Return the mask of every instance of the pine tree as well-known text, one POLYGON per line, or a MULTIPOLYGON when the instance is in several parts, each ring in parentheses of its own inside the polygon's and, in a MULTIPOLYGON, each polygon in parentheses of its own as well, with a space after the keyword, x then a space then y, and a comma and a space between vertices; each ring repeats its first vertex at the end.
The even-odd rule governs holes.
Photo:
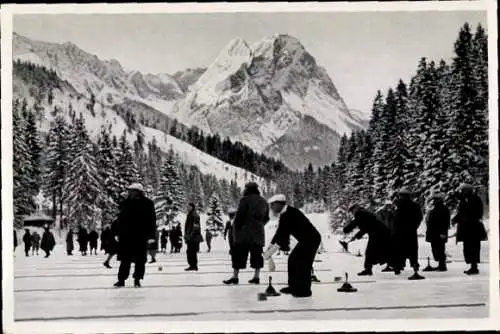
POLYGON ((192 179, 192 187, 189 194, 189 201, 195 204, 197 208, 200 212, 204 211, 205 205, 205 192, 201 180, 201 173, 196 167, 192 166, 190 172, 190 176, 192 179))
POLYGON ((19 102, 15 100, 13 107, 13 193, 14 215, 14 225, 19 228, 23 226, 23 216, 30 213, 33 207, 33 200, 30 195, 31 195, 30 186, 33 181, 30 174, 31 168, 31 164, 29 148, 27 144, 27 137, 25 123, 19 109, 19 102))
POLYGON ((68 173, 68 178, 65 189, 67 196, 68 217, 70 222, 74 226, 81 224, 89 229, 96 228, 97 221, 99 214, 97 203, 101 202, 101 185, 102 181, 100 180, 95 157, 90 143, 79 151, 75 153, 75 157, 69 166, 68 173))
POLYGON ((217 195, 214 194, 211 198, 209 203, 208 212, 208 218, 206 224, 207 229, 213 232, 219 232, 223 231, 224 227, 223 222, 219 199, 217 195))
POLYGON ((98 168, 99 178, 101 182, 101 193, 99 207, 101 209, 102 217, 101 217, 103 224, 111 223, 116 216, 118 210, 118 206, 120 193, 120 184, 119 184, 116 170, 117 160, 113 146, 109 130, 105 127, 101 127, 98 142, 97 164, 98 168))
POLYGON ((44 185, 45 193, 49 195, 54 206, 53 210, 54 220, 56 217, 56 213, 58 209, 62 219, 62 209, 65 201, 63 192, 67 176, 70 153, 70 139, 69 126, 62 115, 58 115, 52 124, 48 136, 48 143, 46 151, 46 155, 44 173, 44 185))
POLYGON ((118 142, 117 167, 118 181, 121 192, 126 190, 127 187, 132 183, 141 181, 138 173, 136 164, 134 160, 132 150, 130 145, 127 139, 126 131, 124 131, 118 142))
POLYGON ((156 197, 158 218, 163 219, 167 224, 171 223, 182 207, 183 203, 183 186, 180 180, 173 151, 170 151, 161 169, 160 186, 156 197))

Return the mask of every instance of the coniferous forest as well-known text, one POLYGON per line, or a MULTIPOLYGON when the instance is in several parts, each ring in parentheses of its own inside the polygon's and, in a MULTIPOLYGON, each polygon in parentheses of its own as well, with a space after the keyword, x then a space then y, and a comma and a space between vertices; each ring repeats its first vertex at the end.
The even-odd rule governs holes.
MULTIPOLYGON (((444 192, 448 204, 454 207, 456 190, 461 182, 472 183, 486 198, 488 187, 488 73, 487 36, 481 25, 473 29, 466 23, 460 30, 454 45, 454 57, 448 62, 423 58, 416 62, 416 72, 408 82, 398 81, 393 86, 375 93, 369 127, 342 138, 336 162, 316 169, 311 164, 305 171, 291 171, 279 161, 253 151, 241 143, 209 135, 173 122, 162 130, 221 160, 265 178, 288 197, 291 203, 308 211, 330 211, 333 230, 345 223, 348 207, 356 202, 375 210, 402 187, 408 188, 423 205, 432 191, 444 192)), ((22 217, 35 211, 35 199, 42 193, 50 202, 53 216, 64 217, 63 223, 72 226, 83 224, 91 227, 100 222, 109 223, 114 219, 119 201, 128 184, 139 181, 147 186, 149 197, 155 200, 158 217, 162 222, 173 222, 178 212, 184 211, 187 203, 192 202, 210 215, 214 229, 220 229, 220 212, 237 204, 241 191, 236 182, 218 179, 213 175, 203 175, 197 167, 184 164, 174 150, 163 152, 154 140, 146 143, 139 127, 133 145, 127 138, 127 131, 117 138, 108 126, 102 126, 96 140, 92 140, 81 113, 87 110, 70 110, 70 121, 55 107, 51 110, 54 120, 44 133, 37 127, 40 111, 40 101, 46 99, 51 106, 52 91, 63 85, 56 73, 39 66, 16 61, 13 73, 39 89, 30 93, 36 100, 31 106, 24 98, 13 101, 14 165, 14 201, 16 226, 22 226, 22 217)), ((129 110, 120 110, 129 127, 135 127, 140 124, 158 128, 156 123, 138 116, 129 110)), ((94 116, 97 103, 92 97, 86 107, 94 116)))

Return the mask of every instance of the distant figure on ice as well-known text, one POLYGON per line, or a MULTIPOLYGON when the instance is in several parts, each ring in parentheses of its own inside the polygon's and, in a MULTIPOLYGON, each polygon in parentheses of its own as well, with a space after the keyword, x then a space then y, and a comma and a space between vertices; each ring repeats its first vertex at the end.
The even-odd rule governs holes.
POLYGON ((297 244, 291 252, 288 259, 288 286, 280 290, 282 293, 289 294, 295 297, 308 297, 312 295, 311 286, 311 282, 313 273, 313 262, 321 242, 321 235, 305 215, 299 210, 286 204, 286 196, 281 194, 272 197, 269 201, 271 209, 275 215, 279 215, 279 224, 275 234, 271 242, 270 248, 277 244, 281 250, 288 251, 290 248, 290 236, 292 236, 297 240, 297 244))
POLYGON ((457 212, 452 221, 453 223, 457 225, 456 242, 463 242, 463 252, 466 263, 471 267, 463 273, 469 275, 475 275, 479 274, 478 263, 480 263, 480 257, 481 241, 487 240, 487 234, 484 226, 482 222, 483 214, 483 204, 480 198, 475 194, 472 186, 468 184, 462 184, 459 189, 459 203, 457 208, 457 212))
POLYGON ((162 253, 166 253, 168 239, 169 235, 167 230, 164 228, 163 227, 160 238, 161 247, 161 251, 162 253))
POLYGON ((148 244, 148 254, 150 255, 151 259, 149 263, 151 263, 150 264, 158 262, 156 260, 156 256, 158 248, 158 236, 155 230, 155 235, 154 240, 153 242, 148 244))
POLYGON ((236 213, 236 209, 232 208, 231 207, 228 211, 229 220, 226 223, 226 225, 224 231, 224 240, 228 239, 229 249, 229 253, 231 254, 233 246, 233 234, 232 232, 233 228, 233 224, 236 213))
POLYGON ((88 237, 90 249, 90 253, 91 255, 94 250, 94 254, 97 255, 97 251, 98 245, 99 235, 97 231, 96 231, 94 227, 90 233, 89 233, 88 237))
MULTIPOLYGON (((387 200, 383 202, 381 207, 376 210, 375 215, 379 221, 383 223, 388 229, 390 236, 390 241, 388 242, 391 244, 386 247, 389 249, 393 249, 394 239, 394 222, 395 208, 394 204, 391 200, 387 200)), ((395 270, 392 267, 394 260, 394 252, 388 252, 387 266, 381 272, 392 272, 395 270)))
POLYGON ((211 231, 207 229, 205 235, 205 239, 207 246, 207 252, 211 252, 211 243, 213 236, 212 232, 211 231))
POLYGON ((41 241, 41 249, 46 253, 45 258, 47 258, 50 256, 50 252, 54 249, 55 245, 55 239, 53 234, 49 229, 49 227, 45 227, 44 233, 43 233, 41 241))
POLYGON ((432 269, 436 271, 447 271, 445 247, 448 239, 448 231, 450 227, 450 212, 446 205, 445 206, 443 195, 438 193, 434 193, 431 199, 432 203, 429 211, 426 216, 426 241, 431 244, 434 260, 438 262, 438 267, 432 269))
POLYGON ((88 243, 88 234, 86 229, 82 226, 79 227, 78 236, 79 249, 80 251, 82 256, 86 256, 87 255, 88 243))
POLYGON ((121 262, 118 274, 118 281, 113 285, 116 287, 123 287, 130 273, 131 263, 135 263, 134 274, 134 287, 141 287, 140 282, 144 277, 147 258, 148 244, 154 243, 156 231, 156 216, 154 203, 144 195, 144 189, 142 185, 138 183, 133 183, 128 187, 129 195, 121 204, 117 224, 118 246, 118 257, 121 262))
POLYGON ((41 237, 36 231, 34 231, 31 236, 32 236, 32 255, 36 254, 35 253, 35 251, 37 256, 39 253, 41 237))
POLYGON ((171 248, 170 249, 170 253, 176 253, 177 251, 177 245, 178 241, 177 232, 177 226, 173 227, 172 227, 169 233, 169 239, 171 248))
POLYGON ((395 202, 396 206, 394 217, 394 235, 393 239, 395 248, 393 250, 395 258, 394 271, 397 276, 403 270, 408 258, 414 271, 414 275, 409 278, 412 279, 422 279, 423 277, 418 274, 418 271, 420 266, 418 260, 418 239, 417 230, 421 223, 423 218, 422 212, 419 205, 412 200, 410 196, 410 192, 406 189, 402 189, 397 193, 397 197, 395 202))
POLYGON ((74 246, 73 233, 72 229, 69 229, 69 230, 66 237, 66 249, 68 257, 73 255, 72 253, 74 249, 74 246))
POLYGON ((31 233, 30 235, 29 229, 25 229, 25 234, 23 235, 23 239, 25 254, 26 257, 29 257, 29 252, 31 248, 32 244, 31 233))
POLYGON ((17 235, 17 233, 15 229, 13 232, 14 251, 14 253, 16 249, 18 244, 17 235))
POLYGON ((200 243, 203 242, 203 238, 201 232, 200 218, 197 212, 194 203, 189 203, 188 214, 186 218, 184 236, 187 248, 186 252, 187 254, 188 267, 184 270, 189 271, 198 271, 198 261, 197 254, 199 251, 200 243))
POLYGON ((116 255, 118 251, 118 246, 117 237, 116 232, 117 234, 117 221, 114 221, 111 226, 107 224, 101 235, 104 245, 104 252, 108 255, 106 260, 104 261, 103 265, 107 268, 111 269, 110 262, 114 255, 116 255))
POLYGON ((248 282, 251 284, 260 284, 260 271, 264 264, 263 255, 263 248, 265 244, 265 231, 264 226, 269 220, 269 207, 267 201, 260 196, 260 192, 256 183, 252 182, 246 184, 243 196, 240 201, 234 221, 232 231, 234 243, 231 256, 232 260, 233 276, 229 279, 222 282, 225 284, 239 284, 239 271, 246 268, 248 256, 250 253, 250 265, 254 270, 254 277, 248 282))
POLYGON ((389 251, 388 247, 390 243, 390 232, 387 226, 382 222, 373 214, 359 205, 355 204, 349 208, 349 212, 353 215, 354 219, 343 228, 343 232, 347 234, 351 233, 354 229, 358 228, 359 230, 351 239, 349 242, 362 238, 366 233, 368 236, 368 241, 365 252, 364 270, 357 274, 360 276, 369 276, 373 275, 372 269, 373 265, 384 264, 388 263, 388 255, 389 251))

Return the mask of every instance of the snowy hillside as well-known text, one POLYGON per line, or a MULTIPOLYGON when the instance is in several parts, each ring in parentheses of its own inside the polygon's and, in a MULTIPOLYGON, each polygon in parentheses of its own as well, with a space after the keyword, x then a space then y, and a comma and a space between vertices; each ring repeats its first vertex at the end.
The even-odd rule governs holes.
MULTIPOLYGON (((81 111, 88 131, 91 137, 95 139, 99 133, 101 126, 107 125, 111 125, 112 134, 119 138, 127 128, 125 121, 113 110, 106 106, 96 104, 95 111, 95 118, 87 109, 88 99, 81 97, 77 98, 78 93, 68 84, 63 84, 63 88, 53 90, 53 105, 49 106, 45 99, 42 104, 44 111, 39 115, 40 125, 43 132, 47 132, 54 117, 52 112, 56 106, 61 111, 68 121, 70 120, 69 109, 70 105, 77 112, 81 111)), ((146 142, 152 141, 155 137, 159 148, 166 152, 172 147, 174 152, 178 153, 181 159, 185 164, 197 166, 203 174, 214 174, 218 179, 235 180, 241 188, 246 182, 253 180, 262 184, 262 179, 244 170, 221 161, 176 138, 154 129, 146 127, 141 127, 143 134, 144 132, 146 142)), ((23 81, 18 78, 14 77, 14 98, 22 99, 26 98, 29 106, 33 105, 35 100, 30 94, 30 88, 23 81)), ((137 131, 133 131, 127 132, 128 141, 132 144, 137 137, 137 131)))
POLYGON ((97 101, 107 106, 119 105, 128 100, 134 100, 149 106, 188 125, 195 126, 210 134, 218 134, 222 137, 228 136, 234 141, 239 141, 256 151, 281 160, 292 169, 302 169, 310 163, 317 166, 328 164, 335 158, 341 136, 366 125, 360 114, 352 115, 325 70, 317 64, 314 58, 296 38, 286 35, 275 35, 264 39, 252 45, 241 39, 231 41, 208 68, 189 69, 170 74, 144 74, 135 70, 124 69, 117 60, 102 60, 70 43, 58 44, 35 41, 14 33, 13 44, 13 58, 43 65, 55 70, 62 79, 66 80, 81 94, 88 97, 93 94, 97 101))
POLYGON ((305 168, 310 161, 316 166, 331 162, 335 156, 341 136, 364 126, 358 117, 353 117, 324 69, 317 64, 313 56, 309 54, 296 38, 286 35, 275 35, 258 42, 251 46, 241 39, 232 40, 221 52, 183 99, 174 105, 173 114, 186 124, 197 126, 209 133, 219 133, 247 144, 254 150, 267 153, 282 160, 291 168, 305 168), (324 135, 320 139, 318 133, 324 135))

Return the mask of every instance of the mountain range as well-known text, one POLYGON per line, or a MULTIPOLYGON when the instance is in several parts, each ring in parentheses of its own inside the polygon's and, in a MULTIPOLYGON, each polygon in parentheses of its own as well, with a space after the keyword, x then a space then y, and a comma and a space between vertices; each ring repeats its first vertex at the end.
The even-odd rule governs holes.
POLYGON ((134 101, 145 105, 188 126, 196 127, 208 134, 217 134, 245 144, 254 150, 279 159, 292 169, 302 169, 310 163, 319 166, 331 163, 336 156, 341 136, 366 127, 367 117, 365 113, 349 110, 326 71, 295 37, 282 34, 274 35, 252 44, 236 38, 227 45, 207 68, 181 70, 173 74, 161 73, 152 74, 126 69, 115 59, 103 60, 69 42, 58 44, 32 40, 15 33, 13 37, 13 58, 41 65, 53 70, 79 93, 87 97, 94 96, 96 101, 110 108, 134 101))

